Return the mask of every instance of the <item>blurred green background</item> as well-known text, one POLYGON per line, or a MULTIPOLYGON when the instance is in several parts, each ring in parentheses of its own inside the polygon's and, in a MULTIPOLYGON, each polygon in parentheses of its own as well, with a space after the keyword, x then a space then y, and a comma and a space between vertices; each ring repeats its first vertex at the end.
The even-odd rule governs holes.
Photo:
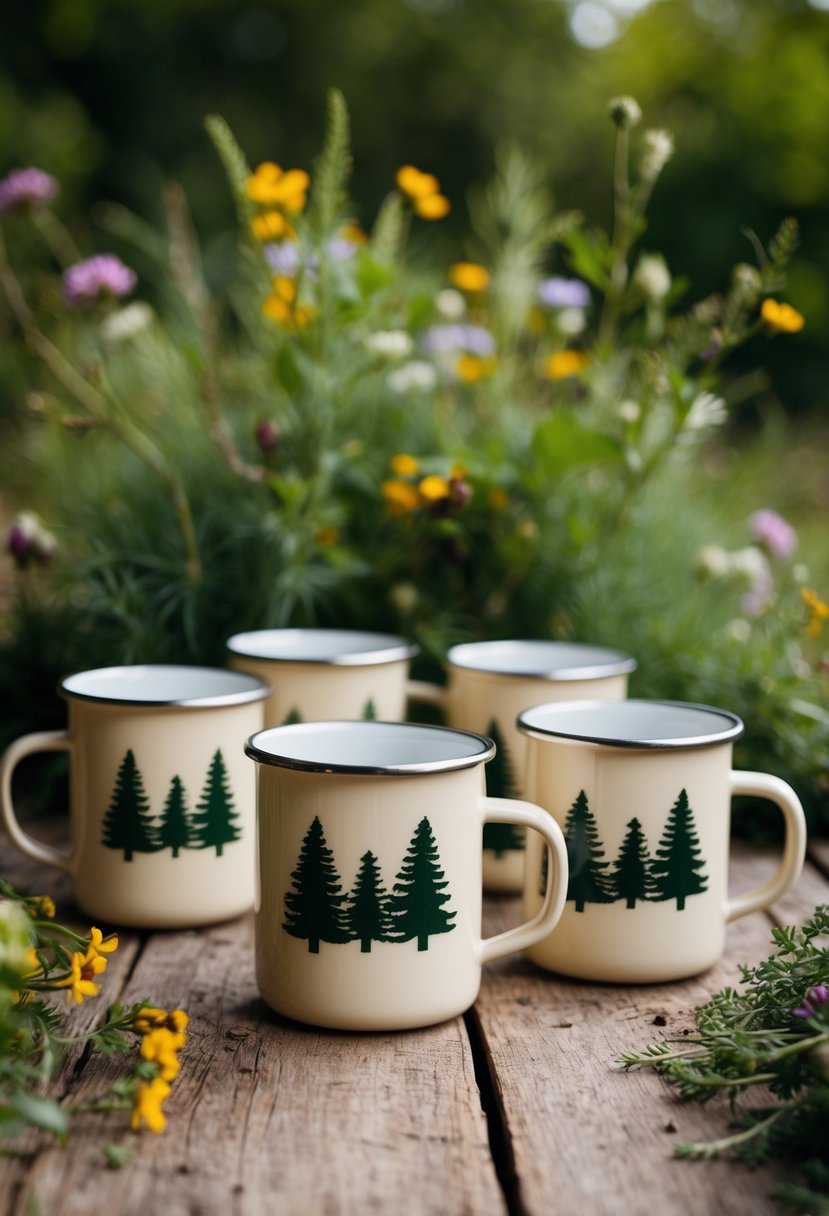
MULTIPOLYGON (((606 116, 607 99, 621 92, 635 95, 645 111, 644 125, 672 129, 678 150, 660 182, 643 247, 664 249, 672 273, 689 277, 695 296, 723 288, 726 266, 753 255, 744 227, 767 239, 783 216, 794 213, 802 224, 802 246, 792 271, 787 298, 807 316, 807 330, 793 346, 781 341, 742 353, 745 368, 761 361, 769 373, 769 391, 793 416, 823 414, 829 399, 824 377, 829 259, 829 0, 347 0, 11 0, 7 0, 0 56, 0 170, 33 163, 55 173, 63 183, 62 210, 75 214, 104 197, 157 217, 163 183, 173 177, 184 184, 205 246, 209 273, 218 282, 230 271, 233 247, 231 200, 201 124, 206 112, 227 117, 252 162, 271 157, 285 166, 309 167, 320 143, 326 88, 339 85, 351 107, 355 158, 354 193, 361 221, 370 222, 402 161, 436 172, 455 206, 451 222, 422 236, 449 258, 477 252, 463 244, 468 225, 463 199, 471 185, 489 178, 498 146, 510 140, 543 158, 559 206, 578 208, 603 226, 609 221, 612 130, 606 116)), ((756 396, 742 411, 750 422, 759 407, 756 396)))

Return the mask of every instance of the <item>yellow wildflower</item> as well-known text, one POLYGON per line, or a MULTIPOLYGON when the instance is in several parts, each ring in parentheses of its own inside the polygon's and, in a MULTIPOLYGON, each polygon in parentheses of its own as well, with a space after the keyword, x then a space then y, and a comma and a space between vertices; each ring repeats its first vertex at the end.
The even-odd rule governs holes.
POLYGON ((463 479, 468 476, 468 469, 460 462, 457 461, 453 463, 450 472, 450 480, 463 479))
POLYGON ((355 245, 365 245, 368 241, 368 236, 358 224, 354 223, 350 223, 344 229, 341 234, 342 238, 350 242, 355 245))
POLYGON ((449 270, 449 278, 454 286, 468 293, 476 293, 483 292, 489 284, 490 274, 483 266, 470 262, 460 262, 452 265, 449 270))
POLYGON ((173 1081, 180 1070, 180 1064, 177 1053, 181 1050, 186 1042, 187 1034, 174 1032, 165 1027, 149 1030, 142 1039, 140 1049, 141 1058, 146 1061, 155 1063, 159 1070, 160 1077, 166 1081, 173 1081))
POLYGON ((412 200, 419 199, 440 193, 440 183, 434 175, 425 173, 410 165, 404 165, 396 173, 396 183, 401 192, 412 200))
POLYGON ((487 495, 489 503, 495 510, 500 511, 505 509, 509 501, 509 496, 506 490, 501 487, 491 487, 487 495))
POLYGON ((335 545, 340 538, 340 531, 335 527, 329 525, 319 528, 315 536, 316 542, 322 547, 331 547, 335 545))
POLYGON ((399 453, 392 458, 390 462, 390 467, 393 473, 399 477, 412 477, 417 475, 419 471, 419 463, 414 457, 406 453, 399 453))
POLYGON ((97 996, 100 991, 100 985, 94 982, 94 976, 102 973, 107 965, 107 959, 100 955, 94 954, 75 952, 70 961, 71 970, 70 975, 59 983, 57 987, 68 987, 67 1002, 74 1000, 77 1004, 81 1004, 85 998, 97 996))
POLYGON ((544 366, 545 373, 550 379, 557 380, 566 378, 581 373, 589 365, 589 356, 583 351, 568 349, 554 354, 547 359, 544 366))
POLYGON ((416 489, 410 484, 404 481, 389 479, 382 483, 381 492, 390 512, 395 515, 405 515, 417 509, 421 503, 416 489))
POLYGON ((295 280, 287 276, 276 276, 273 280, 273 291, 275 295, 286 303, 291 305, 296 300, 297 288, 295 280))
POLYGON ((163 1009, 149 1006, 145 1006, 136 1016, 133 1021, 133 1028, 139 1033, 147 1033, 152 1030, 164 1027, 176 1033, 182 1033, 186 1028, 189 1022, 189 1017, 185 1011, 180 1009, 169 1012, 163 1009))
POLYGON ((305 207, 307 193, 310 183, 309 175, 303 170, 295 169, 284 171, 274 162, 263 162, 248 179, 246 185, 247 194, 251 201, 270 208, 277 208, 289 213, 301 211, 305 207))
POLYGON ((460 379, 466 383, 476 383, 490 376, 496 367, 496 360, 491 357, 482 357, 467 353, 460 356, 456 363, 456 371, 460 379))
POLYGON ((447 479, 441 476, 433 474, 423 478, 419 484, 418 489, 421 496, 426 502, 433 503, 449 497, 451 492, 447 479))
POLYGON ((435 194, 414 200, 413 204, 415 213, 421 218, 431 221, 442 219, 451 212, 451 205, 448 199, 440 194, 435 194))
POLYGON ((30 978, 38 973, 42 970, 35 947, 29 947, 26 952, 25 959, 25 970, 23 973, 23 978, 30 978))
POLYGON ((805 318, 789 304, 780 302, 768 297, 763 302, 761 309, 761 317, 774 332, 794 334, 799 332, 805 327, 805 318))
POLYGON ((287 303, 275 295, 270 295, 263 301, 262 308, 263 314, 269 319, 281 325, 286 325, 290 322, 291 316, 291 309, 287 303))
POLYGON ((171 1092, 171 1085, 160 1076, 149 1082, 138 1082, 135 1093, 134 1106, 131 1118, 131 1129, 137 1132, 144 1123, 153 1133, 161 1133, 166 1125, 166 1118, 160 1108, 171 1092))
POLYGON ((256 239, 262 242, 275 241, 291 238, 295 235, 294 231, 280 211, 271 209, 253 217, 251 221, 251 229, 256 239))
POLYGON ((54 901, 47 895, 37 897, 36 901, 38 914, 42 917, 52 919, 56 916, 56 907, 54 901))
POLYGON ((100 955, 104 955, 114 953, 118 948, 119 943, 117 935, 110 934, 105 940, 100 930, 93 926, 90 930, 90 942, 87 953, 90 958, 100 955))
POLYGON ((806 627, 807 637, 817 637, 821 635, 824 621, 829 620, 829 607, 813 589, 803 587, 801 591, 801 598, 809 610, 810 617, 806 627))

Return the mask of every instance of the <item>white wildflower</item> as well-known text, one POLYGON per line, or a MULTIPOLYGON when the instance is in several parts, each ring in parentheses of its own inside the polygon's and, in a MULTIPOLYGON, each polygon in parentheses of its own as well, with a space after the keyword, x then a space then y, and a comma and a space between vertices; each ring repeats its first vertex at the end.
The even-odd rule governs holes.
POLYGON ((429 392, 437 385, 437 373, 433 365, 425 360, 412 360, 390 373, 387 379, 388 386, 396 393, 403 394, 413 391, 429 392))
POLYGON ((750 622, 743 618, 735 618, 727 625, 726 630, 727 636, 733 641, 740 644, 745 644, 751 639, 751 626, 750 622))
POLYGON ((752 582, 764 580, 768 577, 770 569, 767 557, 758 546, 748 546, 742 549, 734 551, 729 555, 729 566, 731 572, 744 577, 752 582))
POLYGON ((640 105, 635 99, 629 96, 619 96, 611 100, 608 107, 610 116, 615 125, 621 129, 627 129, 633 127, 641 120, 642 112, 640 105))
POLYGON ((641 171, 642 177, 648 181, 653 181, 658 177, 674 153, 674 142, 672 134, 665 130, 652 129, 644 132, 642 138, 642 148, 641 171))
POLYGON ((649 300, 660 301, 668 294, 671 286, 671 276, 664 259, 660 254, 643 254, 639 259, 633 278, 634 283, 649 300))
POLYGON ((576 337, 584 331, 586 324, 586 317, 584 309, 573 307, 566 307, 557 311, 555 315, 555 321, 557 328, 562 335, 568 337, 576 337))
POLYGON ((101 334, 105 341, 115 345, 134 337, 149 327, 154 318, 154 312, 150 305, 142 301, 135 301, 108 315, 101 323, 101 334))
POLYGON ((708 392, 704 392, 698 395, 693 402, 684 421, 684 429, 689 432, 696 432, 724 424, 728 416, 725 400, 708 392))
POLYGON ((447 288, 438 292, 435 303, 438 313, 447 320, 458 320, 466 314, 466 301, 461 292, 451 288, 447 288))
POLYGON ((631 400, 625 400, 618 405, 617 412, 620 420, 629 425, 635 424, 641 418, 641 407, 638 402, 631 400))
POLYGON ((712 545, 702 547, 697 554, 695 563, 698 573, 706 577, 717 579, 727 576, 731 571, 731 559, 729 554, 723 547, 712 545))
POLYGON ((387 331, 377 331, 366 336, 364 342, 367 349, 373 353, 389 359, 405 358, 411 354, 414 346, 414 342, 410 334, 402 330, 389 330, 387 331))
POLYGON ((419 601, 419 591, 415 584, 406 581, 394 584, 389 591, 389 600, 401 615, 408 615, 413 611, 419 601))

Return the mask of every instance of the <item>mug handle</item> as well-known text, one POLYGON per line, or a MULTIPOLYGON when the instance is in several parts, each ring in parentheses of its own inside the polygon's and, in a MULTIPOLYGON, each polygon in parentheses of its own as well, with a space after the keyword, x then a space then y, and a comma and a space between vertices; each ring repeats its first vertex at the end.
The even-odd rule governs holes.
POLYGON ((18 763, 25 757, 34 753, 46 751, 71 751, 73 745, 67 731, 54 731, 29 734, 18 739, 8 747, 0 762, 0 811, 4 825, 14 844, 26 855, 39 862, 70 872, 72 859, 61 851, 35 840, 23 831, 15 814, 12 798, 12 774, 18 763))
POLYGON ((406 695, 409 699, 426 704, 433 705, 445 710, 448 688, 434 683, 408 679, 406 683, 406 695))
POLYGON ((541 909, 530 921, 480 942, 481 963, 489 962, 511 952, 524 950, 548 935, 559 921, 565 905, 568 885, 568 861, 565 840, 559 825, 549 813, 536 805, 522 800, 482 797, 485 823, 495 822, 515 824, 531 828, 540 834, 553 855, 555 864, 552 869, 554 881, 549 883, 541 909))
POLYGON ((775 875, 761 885, 726 902, 725 913, 728 922, 770 906, 795 884, 802 869, 806 853, 807 829, 803 808, 795 793, 789 785, 773 775, 747 771, 731 771, 731 795, 740 794, 762 797, 775 803, 782 813, 785 821, 785 838, 781 863, 775 875))

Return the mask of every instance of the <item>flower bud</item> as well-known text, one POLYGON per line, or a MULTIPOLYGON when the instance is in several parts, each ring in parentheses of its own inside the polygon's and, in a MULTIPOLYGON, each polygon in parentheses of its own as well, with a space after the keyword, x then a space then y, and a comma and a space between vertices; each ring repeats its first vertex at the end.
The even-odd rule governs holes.
POLYGON ((618 129, 623 130, 631 128, 641 120, 642 114, 641 108, 636 100, 629 96, 620 96, 611 100, 609 104, 609 113, 612 120, 618 129))
POLYGON ((255 429, 255 437, 259 447, 263 453, 267 454, 278 448, 281 442, 281 433, 274 423, 266 419, 259 422, 255 429))

